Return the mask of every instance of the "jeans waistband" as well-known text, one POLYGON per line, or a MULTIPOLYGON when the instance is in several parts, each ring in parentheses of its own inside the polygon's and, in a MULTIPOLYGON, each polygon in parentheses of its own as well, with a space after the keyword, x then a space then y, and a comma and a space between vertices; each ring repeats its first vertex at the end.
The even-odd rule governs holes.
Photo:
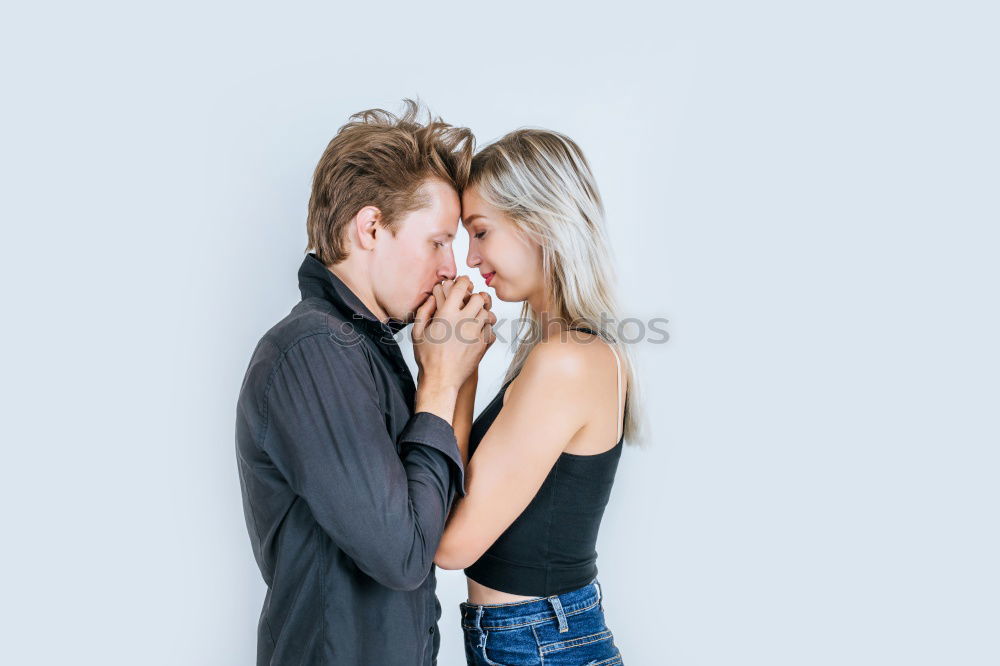
POLYGON ((487 604, 483 605, 461 602, 460 607, 463 627, 473 629, 498 629, 520 627, 555 619, 563 626, 567 617, 590 609, 598 605, 601 601, 602 594, 599 582, 595 579, 589 585, 558 595, 553 595, 536 599, 499 604, 487 604))

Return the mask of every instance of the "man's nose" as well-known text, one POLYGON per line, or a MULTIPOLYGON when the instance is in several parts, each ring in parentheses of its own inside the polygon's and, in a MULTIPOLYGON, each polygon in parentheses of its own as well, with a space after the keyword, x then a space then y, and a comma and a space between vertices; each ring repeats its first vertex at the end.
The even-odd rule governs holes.
POLYGON ((448 262, 439 268, 438 275, 440 279, 453 280, 457 277, 457 270, 456 263, 454 259, 453 251, 448 253, 448 262))

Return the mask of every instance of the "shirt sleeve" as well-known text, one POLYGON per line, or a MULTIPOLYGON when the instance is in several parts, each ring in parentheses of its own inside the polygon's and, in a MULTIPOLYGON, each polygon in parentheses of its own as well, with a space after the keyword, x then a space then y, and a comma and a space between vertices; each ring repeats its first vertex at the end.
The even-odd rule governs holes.
POLYGON ((322 529, 367 574, 388 588, 417 589, 429 572, 455 493, 464 494, 464 471, 451 424, 428 411, 414 414, 399 435, 399 452, 387 428, 368 360, 361 349, 342 345, 324 334, 303 339, 285 353, 265 392, 267 422, 261 445, 297 495, 304 499, 322 529))

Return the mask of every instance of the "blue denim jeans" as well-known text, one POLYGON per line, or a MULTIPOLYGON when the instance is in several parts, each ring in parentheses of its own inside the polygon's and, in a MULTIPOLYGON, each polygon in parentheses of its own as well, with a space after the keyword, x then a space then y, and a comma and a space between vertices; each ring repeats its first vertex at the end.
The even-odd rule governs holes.
POLYGON ((471 666, 607 666, 623 664, 621 655, 605 622, 600 584, 595 579, 590 584, 564 594, 513 603, 480 605, 464 602, 460 605, 467 663, 471 666))

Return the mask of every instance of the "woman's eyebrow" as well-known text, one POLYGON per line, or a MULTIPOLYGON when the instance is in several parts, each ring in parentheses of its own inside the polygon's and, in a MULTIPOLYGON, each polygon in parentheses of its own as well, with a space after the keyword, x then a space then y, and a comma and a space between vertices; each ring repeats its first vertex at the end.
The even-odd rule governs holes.
POLYGON ((484 215, 478 214, 474 214, 467 217, 463 217, 462 220, 463 225, 467 225, 477 218, 485 217, 484 215))

